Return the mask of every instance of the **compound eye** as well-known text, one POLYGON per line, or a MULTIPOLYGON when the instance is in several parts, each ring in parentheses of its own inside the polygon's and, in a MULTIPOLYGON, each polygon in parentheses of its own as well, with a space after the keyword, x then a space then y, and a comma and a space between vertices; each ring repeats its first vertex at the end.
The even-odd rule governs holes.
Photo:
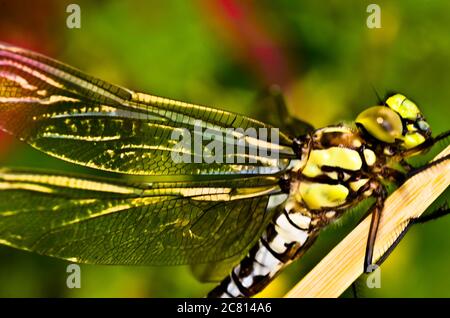
POLYGON ((356 119, 356 123, 362 125, 365 129, 369 133, 374 137, 379 140, 388 143, 394 143, 396 139, 402 139, 403 125, 400 116, 396 112, 389 108, 384 106, 374 106, 360 113, 356 119))
POLYGON ((426 135, 429 136, 431 135, 431 129, 429 125, 424 119, 421 119, 416 122, 416 124, 417 128, 426 135))

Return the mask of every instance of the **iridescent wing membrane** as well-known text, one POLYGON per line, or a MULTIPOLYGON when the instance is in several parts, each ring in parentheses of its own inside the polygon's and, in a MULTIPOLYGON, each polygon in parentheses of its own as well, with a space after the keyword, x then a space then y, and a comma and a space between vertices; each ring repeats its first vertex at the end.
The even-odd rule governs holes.
POLYGON ((262 177, 210 182, 166 183, 131 185, 98 179, 71 177, 63 175, 35 174, 24 171, 1 170, 0 175, 0 242, 10 246, 79 262, 102 264, 137 264, 168 265, 201 263, 224 259, 239 253, 255 240, 265 224, 270 220, 271 215, 265 211, 269 195, 277 192, 275 177, 262 177))
MULTIPOLYGON (((192 163, 208 150, 203 147, 201 154, 192 149, 182 149, 192 158, 191 163, 180 162, 175 164, 170 153, 175 150, 172 134, 175 130, 185 129, 190 132, 193 139, 198 132, 197 124, 213 133, 225 135, 230 128, 255 129, 263 128, 270 129, 269 125, 246 117, 224 111, 135 92, 104 82, 86 75, 79 71, 55 61, 25 50, 0 44, 0 127, 36 148, 53 156, 93 168, 128 174, 147 175, 168 175, 191 174, 199 175, 218 174, 258 174, 275 173, 286 167, 293 154, 290 146, 292 142, 287 136, 280 132, 278 144, 250 138, 236 132, 234 136, 245 140, 247 145, 254 144, 272 150, 278 151, 280 160, 269 160, 263 157, 253 156, 255 162, 246 164, 238 163, 238 158, 228 158, 224 150, 222 160, 210 163, 192 163)), ((225 138, 224 144, 235 141, 225 138)))
MULTIPOLYGON (((125 174, 149 176, 169 175, 190 176, 197 181, 185 182, 159 182, 135 184, 107 179, 4 169, 0 173, 0 243, 30 251, 80 262, 103 264, 189 264, 210 262, 225 259, 245 251, 258 237, 272 216, 266 209, 270 196, 280 192, 277 182, 280 174, 287 168, 293 155, 290 138, 280 132, 279 143, 247 137, 239 132, 234 137, 278 152, 279 159, 269 159, 255 155, 251 163, 237 163, 224 155, 222 163, 175 162, 170 155, 173 150, 172 131, 182 128, 196 135, 195 125, 200 121, 201 128, 224 134, 228 128, 271 128, 267 124, 239 115, 224 111, 134 92, 96 79, 66 65, 32 52, 0 43, 0 128, 48 154, 67 161, 93 168, 125 174)), ((194 147, 182 149, 193 158, 201 156, 194 147)), ((233 154, 235 160, 241 154, 233 154)))

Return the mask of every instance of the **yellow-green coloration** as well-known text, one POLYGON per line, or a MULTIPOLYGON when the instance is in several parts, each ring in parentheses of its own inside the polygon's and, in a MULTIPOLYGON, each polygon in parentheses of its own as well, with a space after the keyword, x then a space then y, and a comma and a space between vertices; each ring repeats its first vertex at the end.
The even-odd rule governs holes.
POLYGON ((388 98, 385 104, 389 107, 381 106, 374 106, 360 113, 356 119, 356 123, 362 125, 372 136, 381 141, 388 143, 393 143, 397 140, 403 141, 402 146, 407 149, 415 147, 421 144, 425 141, 425 137, 418 130, 414 125, 410 124, 406 126, 407 130, 406 135, 403 131, 403 126, 402 119, 413 120, 413 121, 420 120, 427 125, 421 116, 420 111, 416 104, 399 93, 388 98))
POLYGON ((313 150, 311 152, 306 165, 302 172, 302 174, 308 177, 315 177, 323 174, 321 168, 323 166, 329 166, 342 168, 355 171, 361 169, 362 163, 360 156, 357 151, 351 149, 338 147, 332 147, 327 149, 313 150))
POLYGON ((390 97, 386 100, 386 104, 392 109, 398 113, 402 118, 414 120, 420 115, 420 111, 416 104, 401 94, 397 94, 390 97))
POLYGON ((408 133, 404 138, 404 145, 406 149, 408 149, 412 148, 421 144, 425 141, 425 137, 419 133, 417 132, 415 133, 408 133))
POLYGON ((336 180, 338 180, 338 176, 337 172, 333 171, 331 172, 326 172, 326 175, 330 178, 336 180))
MULTIPOLYGON (((36 184, 41 183, 53 187, 69 187, 74 190, 88 190, 114 193, 131 194, 141 193, 142 191, 132 187, 122 186, 112 184, 69 177, 66 176, 52 175, 26 174, 22 173, 11 173, 11 171, 7 169, 0 169, 0 179, 7 181, 2 185, 10 187, 15 184, 36 184)), ((32 191, 37 191, 37 187, 32 191)), ((47 190, 42 192, 48 192, 47 190)))
POLYGON ((374 152, 370 149, 366 149, 362 152, 364 153, 365 160, 367 164, 367 165, 372 166, 376 161, 376 156, 374 152))
POLYGON ((326 207, 334 207, 344 203, 347 197, 349 190, 343 185, 331 185, 327 184, 317 183, 302 182, 299 187, 299 191, 301 198, 306 205, 311 209, 320 209, 326 207))
MULTIPOLYGON (((421 114, 419 109, 415 103, 408 99, 402 94, 397 94, 390 97, 386 100, 386 104, 392 109, 398 113, 402 118, 411 120, 415 120, 419 118, 421 114)), ((417 131, 414 125, 409 124, 411 125, 407 125, 407 131, 406 135, 402 138, 404 141, 404 148, 409 149, 419 145, 425 141, 425 137, 417 131)))
POLYGON ((425 141, 425 137, 421 134, 420 134, 415 126, 411 124, 407 125, 407 132, 403 139, 404 141, 404 147, 407 149, 413 148, 413 147, 417 146, 425 141))
POLYGON ((30 183, 12 183, 0 182, 0 190, 11 189, 22 190, 35 191, 43 193, 47 193, 51 194, 53 192, 51 188, 43 186, 30 183))
POLYGON ((350 183, 350 186, 352 190, 356 192, 357 191, 364 185, 367 183, 369 179, 361 179, 350 183))
POLYGON ((388 143, 394 143, 396 139, 401 139, 403 127, 401 119, 399 115, 391 109, 387 107, 381 106, 374 106, 360 113, 356 119, 356 123, 360 124, 373 136, 379 140, 388 143))

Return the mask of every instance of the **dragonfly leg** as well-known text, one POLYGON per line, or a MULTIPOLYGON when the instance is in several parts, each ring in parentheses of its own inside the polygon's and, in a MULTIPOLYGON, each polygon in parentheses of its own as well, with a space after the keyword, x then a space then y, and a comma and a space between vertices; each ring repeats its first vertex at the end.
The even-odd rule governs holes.
POLYGON ((404 159, 403 158, 400 162, 401 166, 405 168, 405 169, 408 173, 413 170, 416 169, 414 166, 409 163, 404 159))
POLYGON ((409 149, 401 153, 401 156, 405 158, 406 157, 408 157, 413 154, 419 152, 424 151, 429 149, 437 143, 450 137, 450 130, 444 132, 440 134, 435 137, 427 139, 426 141, 415 147, 409 149))
POLYGON ((432 220, 434 220, 450 214, 450 210, 447 203, 444 204, 434 211, 424 216, 420 216, 420 217, 409 220, 407 225, 393 243, 384 253, 375 264, 379 267, 388 257, 397 246, 411 227, 416 224, 422 224, 432 220))
MULTIPOLYGON (((364 272, 366 273, 370 272, 368 267, 371 263, 373 258, 373 250, 374 246, 382 209, 383 209, 384 201, 387 195, 384 187, 381 194, 377 199, 373 207, 369 211, 372 215, 372 216, 364 263, 364 272)), ((410 220, 406 227, 388 250, 387 250, 376 264, 381 264, 389 255, 392 251, 399 243, 411 225, 425 222, 445 215, 449 213, 449 209, 447 206, 441 207, 431 214, 418 218, 410 220)), ((409 171, 406 175, 394 169, 387 169, 383 170, 383 176, 394 181, 398 184, 402 183, 407 179, 418 173, 444 161, 450 159, 450 155, 447 155, 426 165, 409 171)))
POLYGON ((398 185, 402 184, 407 178, 407 174, 403 172, 392 168, 386 167, 384 167, 381 173, 384 179, 389 180, 393 182, 398 185))
POLYGON ((376 187, 373 194, 377 197, 376 201, 371 208, 371 214, 372 216, 366 248, 365 254, 364 265, 364 272, 369 274, 370 265, 372 265, 373 255, 376 238, 377 233, 385 200, 387 196, 387 192, 384 186, 379 183, 374 184, 376 187))
POLYGON ((416 168, 415 168, 408 173, 406 177, 407 179, 425 170, 443 162, 447 160, 450 160, 450 154, 443 157, 426 164, 420 167, 416 168))

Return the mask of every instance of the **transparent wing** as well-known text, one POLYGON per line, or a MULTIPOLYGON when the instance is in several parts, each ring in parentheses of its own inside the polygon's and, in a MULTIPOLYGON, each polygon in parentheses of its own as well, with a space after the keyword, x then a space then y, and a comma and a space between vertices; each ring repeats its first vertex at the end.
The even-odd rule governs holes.
POLYGON ((135 92, 91 77, 71 67, 33 52, 0 43, 0 128, 46 153, 61 159, 97 169, 136 175, 230 175, 273 174, 285 169, 293 155, 290 138, 268 125, 244 116, 224 111, 135 92), (222 153, 210 144, 210 140, 222 141, 222 153), (256 148, 264 152, 252 151, 256 148), (243 146, 238 150, 236 144, 243 146))
POLYGON ((233 180, 205 182, 170 182, 133 185, 108 181, 110 179, 89 178, 3 169, 0 173, 0 244, 82 263, 170 265, 203 263, 223 260, 243 253, 254 244, 272 217, 273 212, 266 212, 269 196, 280 191, 277 185, 277 177, 249 177, 233 180))

